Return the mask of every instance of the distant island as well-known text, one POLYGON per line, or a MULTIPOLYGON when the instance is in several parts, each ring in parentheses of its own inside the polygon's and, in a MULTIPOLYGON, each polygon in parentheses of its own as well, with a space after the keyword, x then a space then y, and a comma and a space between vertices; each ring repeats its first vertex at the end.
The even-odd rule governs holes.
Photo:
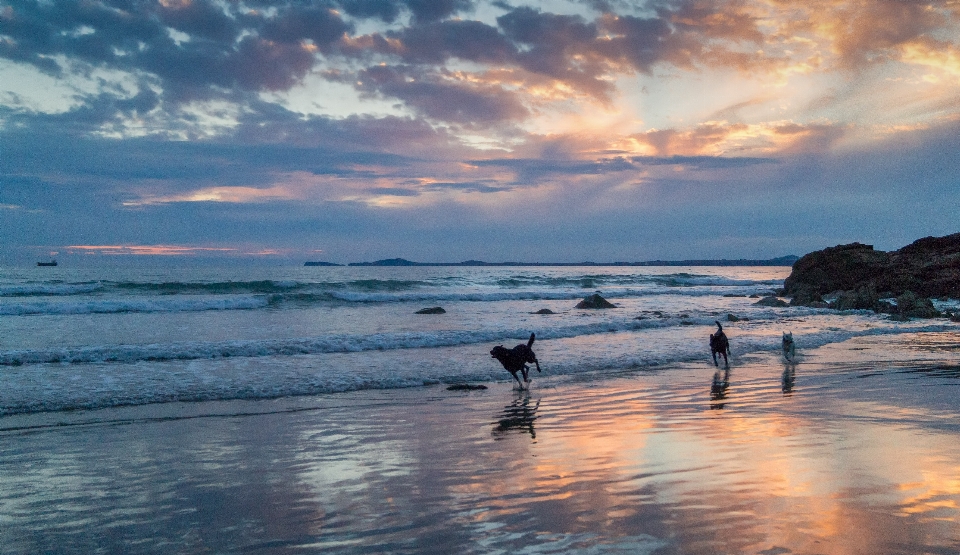
MULTIPOLYGON (((732 266, 792 266, 800 257, 793 255, 789 255, 771 259, 702 259, 669 261, 661 260, 634 262, 603 262, 551 263, 525 262, 487 262, 475 260, 471 260, 455 263, 423 262, 415 262, 400 258, 387 259, 370 262, 357 262, 346 264, 350 266, 398 267, 424 266, 469 267, 485 266, 500 267, 543 267, 558 266, 562 267, 583 266, 732 266)), ((340 266, 342 265, 326 262, 305 262, 304 266, 340 266)))

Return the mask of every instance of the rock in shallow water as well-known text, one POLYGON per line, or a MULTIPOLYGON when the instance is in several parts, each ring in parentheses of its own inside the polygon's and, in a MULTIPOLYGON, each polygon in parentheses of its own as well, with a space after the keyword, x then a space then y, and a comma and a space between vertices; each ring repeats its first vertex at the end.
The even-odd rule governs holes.
POLYGON ((616 308, 616 306, 605 299, 598 293, 596 293, 585 298, 584 300, 577 304, 575 308, 582 309, 599 309, 616 308))
POLYGON ((759 301, 753 303, 756 305, 772 307, 785 307, 789 306, 788 303, 774 296, 762 297, 759 301))

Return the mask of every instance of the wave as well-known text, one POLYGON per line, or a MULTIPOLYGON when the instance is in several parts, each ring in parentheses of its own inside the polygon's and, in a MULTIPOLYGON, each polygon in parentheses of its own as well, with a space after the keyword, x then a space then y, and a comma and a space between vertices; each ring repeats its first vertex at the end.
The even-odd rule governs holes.
POLYGON ((50 282, 0 285, 0 297, 60 296, 97 294, 186 295, 208 294, 217 295, 252 294, 279 294, 295 291, 333 291, 348 290, 362 292, 373 292, 380 291, 391 292, 411 290, 435 284, 419 280, 389 280, 363 279, 361 280, 325 282, 309 282, 274 280, 195 282, 183 281, 155 282, 125 281, 118 282, 108 281, 66 283, 59 281, 50 282))
MULTIPOLYGON (((179 312, 237 310, 294 307, 299 308, 325 304, 425 303, 431 304, 469 302, 536 301, 581 300, 588 294, 582 291, 560 290, 523 290, 479 292, 447 292, 443 291, 399 292, 346 290, 309 292, 292 288, 282 293, 208 296, 190 295, 166 296, 138 296, 105 298, 93 297, 82 300, 68 299, 48 300, 8 301, 0 303, 0 315, 63 315, 138 312, 179 312)), ((664 295, 699 297, 730 295, 746 296, 758 292, 754 285, 722 289, 690 287, 682 288, 663 287, 643 289, 621 288, 608 288, 598 292, 615 303, 619 299, 664 295)))
POLYGON ((152 282, 144 281, 105 281, 68 283, 60 281, 0 285, 0 297, 61 296, 98 294, 185 295, 208 294, 222 295, 243 294, 282 294, 292 292, 321 293, 325 292, 374 293, 394 293, 429 288, 442 290, 454 287, 494 287, 507 290, 526 288, 553 290, 580 289, 593 289, 601 287, 657 286, 672 287, 712 286, 717 287, 757 286, 780 287, 783 280, 752 280, 683 273, 663 275, 632 274, 628 275, 592 275, 558 277, 535 275, 518 275, 505 278, 470 280, 459 277, 449 277, 427 280, 371 279, 337 281, 318 281, 266 280, 197 282, 185 281, 152 282))
POLYGON ((33 283, 0 285, 0 297, 58 296, 81 295, 97 292, 103 290, 105 286, 100 282, 84 282, 76 283, 49 282, 45 283, 33 283))
POLYGON ((133 312, 192 312, 216 310, 245 310, 263 308, 270 305, 270 300, 264 296, 240 296, 236 297, 180 299, 156 298, 139 298, 100 300, 49 301, 41 300, 25 302, 0 303, 0 315, 56 315, 103 314, 133 312))
MULTIPOLYGON (((284 356, 460 346, 485 342, 503 341, 505 337, 523 339, 529 336, 529 330, 487 330, 481 331, 447 330, 430 332, 384 333, 362 335, 338 334, 319 337, 277 340, 241 340, 233 341, 135 345, 116 345, 38 350, 15 350, 0 352, 0 366, 17 366, 25 364, 64 363, 73 364, 115 362, 131 363, 145 361, 191 360, 220 358, 284 356)), ((630 321, 605 324, 592 324, 554 328, 540 333, 542 339, 565 338, 609 332, 668 326, 666 321, 630 321)))
POLYGON ((574 288, 588 289, 606 286, 656 285, 672 287, 707 286, 759 286, 778 287, 782 286, 782 280, 761 280, 737 279, 721 276, 694 274, 682 272, 662 275, 638 274, 591 274, 580 276, 564 276, 560 277, 529 275, 519 275, 495 280, 492 284, 506 288, 533 287, 574 288))
MULTIPOLYGON (((4 369, 5 383, 0 400, 0 416, 29 413, 100 408, 168 402, 258 399, 343 392, 365 389, 390 389, 447 383, 506 381, 509 377, 497 363, 477 353, 477 349, 430 352, 429 347, 458 346, 473 342, 506 343, 526 339, 528 329, 484 333, 450 332, 427 334, 383 334, 369 337, 341 336, 284 341, 261 341, 106 347, 55 351, 5 352, 0 354, 5 363, 16 365, 14 357, 44 359, 62 364, 4 369), (78 368, 59 356, 103 362, 78 368), (234 355, 258 357, 252 363, 234 359, 234 355), (400 351, 383 351, 392 346, 400 351), (115 361, 133 364, 108 364, 115 361)), ((663 365, 700 361, 712 369, 702 329, 684 327, 676 322, 636 323, 614 325, 578 326, 538 332, 539 340, 554 339, 555 343, 539 343, 538 353, 545 373, 533 377, 568 376, 579 381, 594 381, 663 365), (619 330, 623 333, 587 338, 583 336, 619 330)), ((826 328, 800 336, 802 351, 856 337, 906 333, 956 331, 956 324, 916 322, 907 324, 855 329, 826 328)), ((763 335, 734 335, 733 340, 734 359, 778 351, 779 339, 769 326, 763 335)))
MULTIPOLYGON (((184 342, 160 344, 90 346, 48 349, 0 351, 0 366, 53 363, 80 364, 113 362, 132 363, 143 361, 197 360, 223 358, 283 356, 449 347, 513 339, 524 340, 529 336, 530 329, 502 329, 448 330, 413 332, 365 334, 334 334, 316 337, 284 339, 244 340, 212 342, 184 342)), ((712 327, 717 316, 713 314, 685 315, 654 318, 635 318, 592 323, 557 326, 536 330, 539 339, 562 339, 616 332, 624 332, 689 326, 712 327)), ((781 320, 787 313, 791 318, 824 313, 827 309, 794 308, 790 309, 764 309, 751 313, 750 320, 752 324, 781 320)), ((840 332, 829 331, 825 337, 834 341, 840 332)))

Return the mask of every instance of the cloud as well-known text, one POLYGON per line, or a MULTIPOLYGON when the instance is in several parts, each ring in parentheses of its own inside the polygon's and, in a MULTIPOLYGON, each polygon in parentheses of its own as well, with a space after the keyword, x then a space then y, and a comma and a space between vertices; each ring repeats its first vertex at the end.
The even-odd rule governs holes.
POLYGON ((371 43, 383 52, 398 55, 406 62, 411 63, 429 64, 442 63, 452 58, 470 61, 499 64, 509 62, 517 55, 517 47, 495 27, 476 21, 449 20, 404 28, 400 31, 388 33, 386 36, 394 40, 371 43))
POLYGON ((284 9, 279 16, 266 20, 261 29, 260 33, 263 40, 295 44, 308 40, 320 50, 325 50, 331 45, 339 41, 350 29, 337 12, 331 9, 312 6, 297 6, 284 9))
POLYGON ((441 249, 446 244, 521 253, 557 259, 625 249, 664 248, 650 256, 669 257, 669 249, 715 248, 721 232, 734 244, 797 245, 863 230, 885 236, 956 226, 946 207, 956 205, 956 145, 947 138, 960 120, 960 10, 948 1, 756 0, 684 0, 515 3, 455 0, 149 1, 90 0, 85 2, 14 2, 0 8, 0 235, 12 245, 197 245, 259 253, 299 247, 356 253, 350 260, 405 255, 398 248, 441 249), (529 233, 539 250, 513 243, 529 233), (701 206, 706 192, 720 199, 710 207, 701 206), (783 215, 784 198, 797 205, 783 215))
MULTIPOLYGON (((238 114, 263 101, 255 95, 265 91, 290 91, 311 74, 353 85, 370 97, 393 99, 431 121, 471 126, 523 122, 539 115, 545 104, 584 97, 609 107, 616 97, 616 77, 636 73, 651 75, 659 68, 697 69, 718 66, 759 73, 816 67, 817 44, 830 44, 844 67, 893 59, 930 66, 943 65, 928 53, 949 50, 952 42, 930 39, 956 22, 945 2, 907 3, 885 0, 869 4, 823 0, 811 4, 785 0, 725 1, 682 0, 658 2, 641 15, 616 11, 614 4, 594 3, 595 15, 557 14, 543 8, 500 6, 504 13, 487 22, 451 17, 472 12, 473 1, 361 0, 235 4, 196 0, 113 6, 105 2, 16 4, 0 11, 0 57, 69 79, 96 71, 113 71, 111 79, 128 82, 121 88, 99 90, 81 99, 86 111, 74 110, 68 113, 78 131, 103 132, 104 125, 120 137, 140 129, 180 127, 187 136, 196 136, 196 103, 217 100, 233 103, 238 114), (391 28, 356 36, 358 22, 371 19, 393 24, 391 28), (150 125, 138 126, 119 123, 141 119, 150 113, 150 125)), ((214 133, 230 132, 229 126, 214 133)))
POLYGON ((628 138, 641 149, 650 151, 657 156, 706 156, 718 158, 751 153, 767 156, 778 153, 795 153, 809 151, 822 152, 845 137, 849 130, 842 126, 830 124, 800 124, 793 122, 776 121, 757 124, 733 123, 722 121, 703 122, 694 129, 672 129, 654 130, 632 135, 628 138))
POLYGON ((515 93, 498 86, 473 83, 462 79, 453 73, 430 74, 419 73, 415 68, 401 67, 375 66, 360 73, 358 87, 372 94, 377 93, 401 99, 409 106, 425 116, 439 120, 464 124, 489 124, 506 120, 524 119, 528 112, 515 93))
POLYGON ((370 188, 365 190, 366 193, 375 196, 388 196, 411 197, 420 196, 420 191, 414 189, 397 187, 380 187, 378 188, 370 188))
POLYGON ((62 247, 69 254, 80 254, 162 256, 178 256, 217 253, 235 253, 238 249, 231 248, 199 247, 176 245, 69 245, 62 247))
POLYGON ((500 158, 481 160, 473 160, 468 163, 480 167, 491 166, 511 169, 516 172, 517 176, 514 184, 528 183, 533 184, 550 176, 559 175, 598 175, 638 170, 632 162, 622 157, 616 157, 608 159, 572 161, 545 159, 500 158))
POLYGON ((5 37, 0 54, 9 59, 29 63, 42 70, 60 75, 84 70, 80 64, 138 74, 145 73, 156 79, 165 101, 178 102, 221 96, 222 90, 234 88, 251 91, 288 89, 296 83, 315 65, 315 52, 326 50, 347 32, 348 26, 333 10, 305 5, 281 5, 271 17, 264 12, 244 11, 239 4, 222 4, 205 0, 194 0, 190 2, 163 2, 155 4, 130 4, 118 8, 103 2, 61 3, 22 3, 0 15, 0 36, 5 37))

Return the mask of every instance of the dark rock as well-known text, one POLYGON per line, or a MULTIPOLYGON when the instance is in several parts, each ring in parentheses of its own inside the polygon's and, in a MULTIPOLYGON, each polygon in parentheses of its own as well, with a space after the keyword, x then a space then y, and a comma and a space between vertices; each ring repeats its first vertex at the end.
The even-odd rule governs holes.
POLYGON ((790 275, 784 282, 785 294, 792 296, 802 289, 808 294, 821 296, 829 292, 853 290, 868 282, 881 271, 889 262, 889 255, 881 251, 875 251, 872 246, 859 243, 853 243, 829 248, 808 254, 800 258, 794 265, 790 275))
POLYGON ((930 299, 916 296, 912 291, 907 291, 896 298, 898 315, 908 318, 935 318, 942 315, 933 305, 930 299))
POLYGON ((878 311, 879 296, 876 291, 871 285, 862 286, 852 291, 843 291, 838 294, 835 300, 830 303, 828 307, 840 310, 844 310, 865 309, 878 311))
POLYGON ((875 311, 880 313, 893 314, 897 313, 898 311, 897 307, 893 304, 885 300, 879 300, 874 308, 875 311))
POLYGON ((467 390, 465 391, 480 390, 484 390, 488 389, 486 385, 463 384, 454 384, 447 387, 446 389, 452 391, 460 391, 467 390))
POLYGON ((584 300, 577 304, 575 308, 582 309, 600 309, 615 308, 617 307, 602 297, 598 292, 585 298, 584 300))
POLYGON ((759 301, 753 303, 756 305, 772 307, 786 307, 790 305, 786 302, 774 296, 762 297, 759 301))
POLYGON ((554 314, 556 313, 549 309, 544 308, 546 309, 541 309, 533 313, 534 314, 541 314, 545 315, 550 314, 554 314))
POLYGON ((695 325, 695 323, 691 321, 687 320, 682 320, 680 323, 681 326, 691 326, 695 325))
POLYGON ((792 306, 822 306, 823 294, 836 293, 836 298, 829 306, 833 308, 844 309, 856 308, 895 313, 900 316, 929 318, 941 315, 929 301, 930 297, 960 298, 960 233, 942 237, 926 237, 893 252, 875 251, 872 246, 855 243, 833 247, 805 255, 796 262, 790 275, 784 282, 784 295, 791 297, 792 306), (898 297, 908 292, 912 294, 904 308, 880 301, 884 297, 898 297))
POLYGON ((785 296, 792 296, 790 303, 791 306, 812 306, 816 305, 826 307, 827 303, 823 299, 820 293, 816 293, 816 288, 806 284, 797 284, 790 293, 785 296))
POLYGON ((431 308, 425 308, 417 311, 416 314, 444 314, 447 312, 441 307, 433 307, 431 308))
POLYGON ((745 294, 724 294, 723 297, 747 297, 747 295, 745 294))
POLYGON ((741 320, 741 318, 733 314, 727 314, 727 321, 732 322, 736 322, 741 320))

